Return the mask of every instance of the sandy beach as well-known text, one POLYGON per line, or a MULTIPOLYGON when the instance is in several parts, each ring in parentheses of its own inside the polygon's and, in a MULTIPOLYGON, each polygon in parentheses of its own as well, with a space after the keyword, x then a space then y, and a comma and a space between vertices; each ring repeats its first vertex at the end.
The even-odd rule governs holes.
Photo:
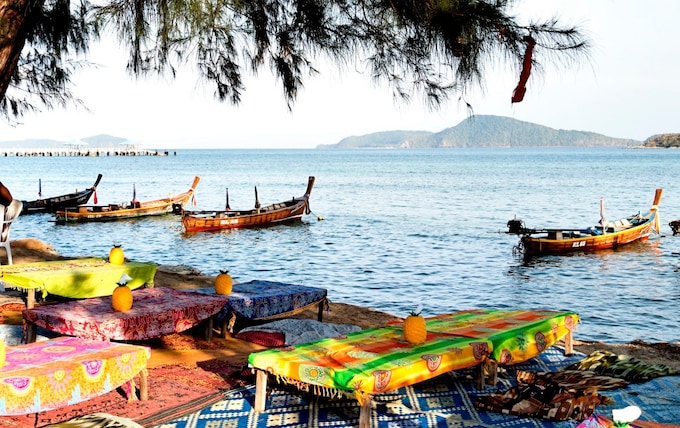
MULTIPOLYGON (((189 377, 192 386, 195 378, 200 377, 202 382, 217 383, 216 388, 225 391, 237 391, 240 386, 251 385, 255 378, 248 366, 248 357, 251 353, 266 350, 265 346, 232 337, 220 337, 215 334, 209 342, 194 331, 188 330, 182 333, 138 343, 149 347, 151 355, 147 365, 149 372, 160 373, 179 370, 182 374, 171 376, 189 377), (216 367, 221 367, 225 374, 219 375, 212 371, 216 367)), ((647 343, 635 340, 625 344, 609 344, 598 342, 587 342, 578 340, 578 329, 574 336, 574 350, 587 355, 595 351, 608 351, 615 354, 632 356, 648 364, 661 364, 680 371, 680 343, 647 343)), ((85 415, 94 416, 102 411, 102 401, 112 400, 112 414, 137 420, 146 405, 127 407, 115 391, 100 399, 95 399, 99 410, 89 411, 73 406, 77 410, 64 410, 63 416, 54 411, 36 414, 35 420, 29 415, 4 420, 12 427, 46 427, 58 422, 85 415)), ((401 319, 393 314, 335 301, 330 294, 327 309, 323 314, 323 321, 327 323, 356 325, 362 329, 385 326, 388 322, 401 319)), ((159 265, 154 280, 154 287, 168 287, 176 289, 206 288, 214 285, 215 277, 203 274, 194 267, 159 265)), ((34 239, 12 241, 12 251, 15 264, 65 259, 48 244, 34 239)), ((25 294, 12 289, 0 295, 0 305, 11 303, 24 304, 25 294)), ((7 305, 16 309, 3 309, 2 316, 6 324, 22 324, 22 312, 14 305, 7 305)), ((295 315, 296 317, 317 320, 318 306, 315 306, 295 315)), ((49 296, 47 301, 37 304, 50 304, 49 296)), ((145 426, 143 417, 139 422, 145 426)), ((6 262, 1 254, 0 261, 6 262)), ((157 385, 155 390, 164 387, 157 385)), ((185 390, 195 391, 194 387, 185 390)), ((152 381, 159 378, 151 377, 152 381)), ((573 308, 577 313, 579 308, 573 308)))
MULTIPOLYGON (((610 344, 599 342, 589 342, 578 340, 578 330, 575 334, 574 349, 585 354, 598 350, 629 355, 651 364, 663 364, 680 371, 680 343, 668 343, 664 342, 652 343, 635 340, 625 344, 610 344)), ((161 349, 153 349, 150 367, 171 362, 179 362, 190 364, 214 358, 224 358, 235 364, 245 364, 248 354, 265 348, 256 344, 232 338, 214 338, 222 343, 217 349, 203 350, 189 350, 166 352, 161 349)), ((329 310, 324 313, 324 322, 356 325, 362 328, 380 327, 391 321, 400 318, 394 315, 359 306, 334 301, 333 296, 329 295, 329 310)), ((204 275, 194 267, 160 265, 155 276, 155 286, 169 287, 179 289, 209 287, 213 286, 214 276, 204 275)), ((48 243, 32 239, 12 241, 12 251, 15 263, 21 263, 63 259, 48 243)), ((311 309, 298 315, 302 318, 317 319, 317 309, 311 309)), ((577 312, 580 308, 571 308, 577 312)))

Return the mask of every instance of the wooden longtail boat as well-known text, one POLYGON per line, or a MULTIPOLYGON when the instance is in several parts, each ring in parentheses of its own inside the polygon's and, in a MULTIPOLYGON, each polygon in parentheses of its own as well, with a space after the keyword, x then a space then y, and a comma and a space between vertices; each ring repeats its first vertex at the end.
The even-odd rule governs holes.
POLYGON ((57 223, 109 221, 142 217, 163 215, 173 212, 179 213, 184 205, 188 202, 194 193, 196 187, 200 180, 200 177, 196 176, 189 190, 177 195, 155 200, 147 201, 138 201, 133 197, 132 202, 125 204, 98 205, 90 206, 83 205, 73 208, 57 211, 55 215, 57 223))
POLYGON ((606 220, 604 213, 604 207, 601 199, 601 222, 595 226, 583 229, 531 229, 525 228, 522 220, 516 219, 508 221, 508 233, 521 235, 520 243, 514 248, 528 257, 551 254, 563 254, 577 252, 591 252, 606 249, 616 248, 633 242, 647 240, 652 232, 660 233, 660 223, 658 213, 658 206, 663 193, 662 189, 656 189, 654 200, 649 212, 644 215, 638 213, 629 217, 611 222, 606 220))
POLYGON ((309 204, 309 198, 316 178, 310 175, 305 194, 300 197, 295 197, 290 200, 261 207, 257 195, 257 188, 255 188, 256 201, 254 210, 233 210, 229 209, 227 193, 227 209, 222 211, 182 211, 182 221, 185 232, 213 231, 227 229, 270 226, 271 225, 301 220, 302 216, 310 213, 309 204))
MULTIPOLYGON (((84 190, 58 196, 30 201, 22 201, 23 205, 22 214, 51 213, 71 207, 75 207, 87 203, 92 195, 94 194, 103 174, 99 174, 93 186, 84 190)), ((42 187, 40 183, 38 187, 42 187)), ((41 193, 41 188, 38 192, 41 193)))

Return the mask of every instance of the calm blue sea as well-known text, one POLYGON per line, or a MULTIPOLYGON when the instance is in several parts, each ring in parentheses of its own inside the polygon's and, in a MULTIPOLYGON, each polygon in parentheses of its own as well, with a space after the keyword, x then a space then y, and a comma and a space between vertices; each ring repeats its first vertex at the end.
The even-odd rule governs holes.
POLYGON ((51 215, 21 216, 12 227, 12 239, 35 238, 51 243, 62 256, 106 256, 113 242, 123 244, 128 258, 161 264, 188 265, 210 275, 227 268, 238 281, 258 279, 325 287, 332 301, 362 305, 403 316, 422 303, 424 316, 470 308, 539 308, 577 311, 583 319, 575 338, 620 343, 636 340, 680 341, 680 236, 673 237, 668 222, 680 215, 680 150, 591 149, 533 149, 317 150, 178 150, 165 157, 1 157, 1 179, 18 199, 37 199, 39 178, 44 198, 91 186, 98 172, 104 176, 96 194, 101 205, 131 200, 134 185, 139 200, 154 199, 186 190, 195 175, 200 176, 195 209, 223 209, 227 187, 232 209, 253 207, 255 185, 262 205, 302 195, 309 175, 318 177, 311 198, 312 213, 300 225, 184 235, 178 216, 105 223, 56 225, 51 215), (519 237, 505 234, 507 221, 517 216, 529 227, 587 227, 600 220, 599 199, 604 196, 609 220, 649 210, 656 187, 665 189, 661 203, 662 237, 615 251, 536 259, 527 263, 512 253, 519 237))

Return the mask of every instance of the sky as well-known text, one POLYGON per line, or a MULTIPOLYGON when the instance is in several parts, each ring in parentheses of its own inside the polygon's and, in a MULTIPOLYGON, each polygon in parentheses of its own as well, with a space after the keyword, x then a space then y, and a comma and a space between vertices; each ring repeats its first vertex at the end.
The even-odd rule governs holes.
MULTIPOLYGON (((80 70, 73 78, 75 92, 88 108, 68 107, 26 115, 16 127, 0 119, 0 141, 42 138, 70 141, 101 134, 108 134, 158 149, 173 148, 314 148, 321 144, 335 144, 345 137, 394 130, 420 130, 436 132, 456 125, 468 117, 468 111, 455 95, 437 110, 428 109, 416 96, 409 104, 393 99, 390 87, 373 83, 370 76, 353 71, 339 71, 332 65, 320 65, 321 74, 308 78, 290 112, 275 79, 264 69, 255 77, 248 77, 241 104, 236 106, 215 99, 209 86, 200 84, 191 68, 181 70, 178 79, 169 81, 154 77, 134 79, 125 71, 126 53, 112 41, 92 46, 89 59, 99 67, 80 70)), ((677 22, 680 17, 680 2, 673 0, 643 2, 628 0, 518 0, 514 14, 526 23, 529 19, 557 16, 562 24, 580 26, 593 44, 588 60, 571 69, 548 67, 540 74, 533 73, 528 81, 524 102, 512 104, 510 99, 519 74, 510 64, 487 69, 484 88, 471 91, 466 97, 477 114, 499 115, 560 129, 596 132, 612 137, 643 140, 655 134, 680 132, 679 110, 680 96, 680 46, 677 42, 677 22)))

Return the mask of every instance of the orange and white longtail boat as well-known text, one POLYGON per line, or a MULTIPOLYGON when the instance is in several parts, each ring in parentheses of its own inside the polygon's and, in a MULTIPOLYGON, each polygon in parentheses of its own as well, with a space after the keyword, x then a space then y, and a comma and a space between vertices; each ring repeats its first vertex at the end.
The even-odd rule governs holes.
POLYGON ((530 229, 525 227, 521 219, 515 219, 508 221, 508 233, 521 236, 519 244, 515 247, 516 251, 521 252, 527 257, 551 254, 564 254, 578 252, 590 252, 615 248, 638 241, 647 240, 652 233, 660 233, 660 224, 658 208, 663 192, 662 188, 656 190, 652 206, 647 214, 643 215, 639 213, 616 221, 607 221, 604 214, 604 204, 601 198, 601 220, 597 225, 583 229, 565 228, 530 229))

